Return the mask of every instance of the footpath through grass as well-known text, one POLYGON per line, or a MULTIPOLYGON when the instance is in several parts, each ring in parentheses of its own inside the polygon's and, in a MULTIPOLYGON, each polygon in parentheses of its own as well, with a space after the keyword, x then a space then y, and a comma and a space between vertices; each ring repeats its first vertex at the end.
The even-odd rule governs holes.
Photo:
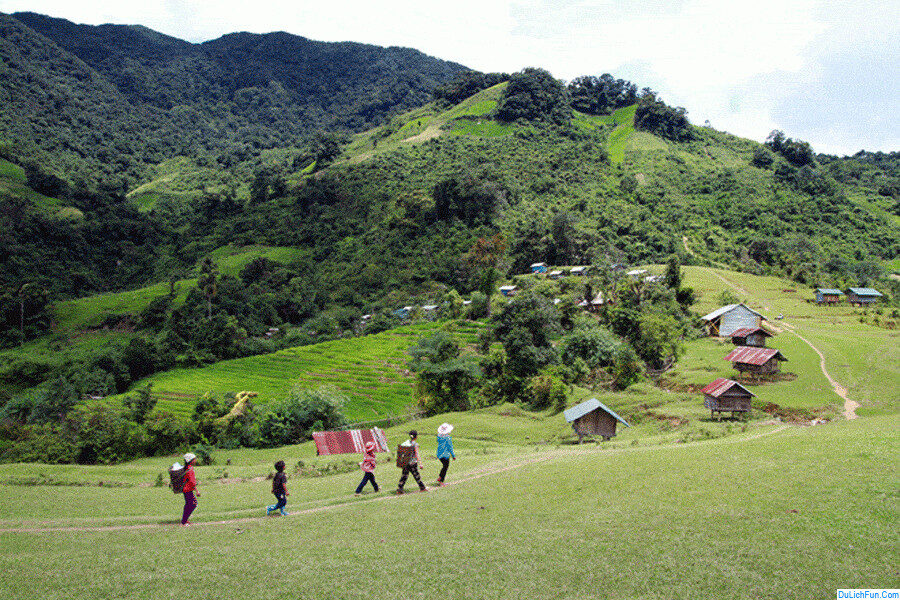
MULTIPOLYGON (((462 421, 455 432, 460 452, 445 488, 397 498, 383 493, 355 499, 351 494, 360 472, 313 479, 290 479, 289 518, 264 518, 263 507, 270 499, 268 481, 214 486, 205 481, 194 528, 156 525, 134 529, 10 532, 11 524, 52 520, 65 499, 93 516, 80 524, 100 523, 104 512, 120 515, 119 524, 175 519, 182 502, 164 488, 43 488, 51 493, 1 485, 3 531, 0 535, 0 566, 6 575, 0 597, 21 597, 21 590, 40 590, 43 598, 169 597, 174 594, 198 598, 260 598, 313 597, 321 599, 441 597, 446 598, 736 598, 831 597, 838 588, 900 588, 897 570, 898 543, 897 415, 888 415, 815 427, 765 428, 707 442, 674 445, 626 444, 538 449, 494 443, 477 446, 462 421)), ((397 469, 383 462, 375 473, 386 490, 396 484, 397 469)), ((433 481, 438 463, 431 458, 425 465, 426 480, 433 481)))

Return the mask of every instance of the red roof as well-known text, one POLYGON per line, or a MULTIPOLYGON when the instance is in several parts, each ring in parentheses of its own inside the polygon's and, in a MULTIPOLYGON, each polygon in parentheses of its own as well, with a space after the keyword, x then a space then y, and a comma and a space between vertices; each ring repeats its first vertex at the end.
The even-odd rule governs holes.
POLYGON ((745 327, 733 331, 730 337, 746 337, 754 333, 759 332, 765 335, 770 337, 775 335, 762 327, 745 327))
POLYGON ((719 378, 714 381, 703 388, 702 392, 713 397, 717 398, 735 386, 738 387, 751 396, 756 396, 740 384, 734 381, 724 378, 719 378))
POLYGON ((774 357, 779 360, 786 360, 777 349, 770 348, 739 346, 726 356, 725 360, 747 364, 760 365, 764 364, 774 357))
POLYGON ((389 450, 384 432, 377 428, 369 430, 355 430, 316 432, 312 434, 317 450, 317 455, 325 455, 351 453, 362 453, 366 442, 372 441, 376 442, 376 452, 385 452, 389 450))

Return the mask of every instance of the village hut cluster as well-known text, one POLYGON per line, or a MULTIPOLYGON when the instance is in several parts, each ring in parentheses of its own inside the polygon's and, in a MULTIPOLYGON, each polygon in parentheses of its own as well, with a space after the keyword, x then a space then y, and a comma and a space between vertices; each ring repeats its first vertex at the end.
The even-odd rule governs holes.
POLYGON ((866 306, 877 304, 884 294, 872 288, 862 288, 852 287, 845 290, 830 288, 817 288, 815 295, 815 302, 820 305, 830 306, 840 304, 846 296, 847 303, 853 306, 866 306))
MULTIPOLYGON (((764 316, 741 303, 724 306, 704 316, 708 335, 716 337, 730 337, 735 348, 725 356, 741 376, 756 379, 780 373, 780 363, 788 359, 777 349, 766 347, 767 339, 773 337, 773 333, 763 327, 764 316)), ((755 395, 738 382, 725 378, 718 378, 703 388, 704 406, 711 411, 711 416, 721 417, 722 412, 730 412, 732 417, 751 413, 751 400, 755 395)))

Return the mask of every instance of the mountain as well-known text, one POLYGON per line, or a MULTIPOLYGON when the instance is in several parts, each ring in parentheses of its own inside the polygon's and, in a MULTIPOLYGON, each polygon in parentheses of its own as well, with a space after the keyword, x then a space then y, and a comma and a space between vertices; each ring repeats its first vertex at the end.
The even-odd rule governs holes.
POLYGON ((409 48, 387 48, 355 43, 324 43, 281 32, 262 35, 235 33, 201 44, 191 44, 139 26, 108 25, 88 26, 32 13, 0 14, 0 85, 4 102, 0 114, 0 140, 6 140, 6 155, 18 159, 40 157, 41 171, 49 171, 72 186, 96 188, 101 180, 114 189, 140 180, 146 167, 176 155, 203 156, 224 166, 255 158, 263 149, 303 145, 314 130, 357 131, 379 124, 391 115, 429 102, 431 89, 469 70, 460 65, 436 59, 409 48))

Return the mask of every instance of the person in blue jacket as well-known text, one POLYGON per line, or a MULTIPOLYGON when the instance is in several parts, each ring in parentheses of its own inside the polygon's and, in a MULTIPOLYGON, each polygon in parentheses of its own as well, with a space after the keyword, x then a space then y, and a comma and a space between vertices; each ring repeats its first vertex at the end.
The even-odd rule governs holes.
POLYGON ((445 477, 450 463, 450 459, 456 460, 450 435, 454 427, 448 423, 442 423, 437 430, 437 458, 442 462, 442 467, 437 481, 440 486, 444 486, 445 477))

